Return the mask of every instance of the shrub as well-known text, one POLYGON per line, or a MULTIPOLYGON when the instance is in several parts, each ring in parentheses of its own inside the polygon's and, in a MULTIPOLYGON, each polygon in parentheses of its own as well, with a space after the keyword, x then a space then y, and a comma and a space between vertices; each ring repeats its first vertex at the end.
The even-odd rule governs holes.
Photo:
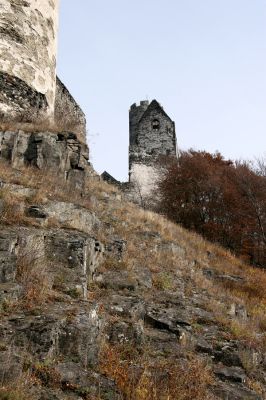
POLYGON ((34 365, 32 370, 33 374, 34 377, 38 379, 41 383, 43 385, 49 387, 57 387, 60 383, 60 375, 55 369, 53 366, 45 363, 40 363, 35 365, 34 365))

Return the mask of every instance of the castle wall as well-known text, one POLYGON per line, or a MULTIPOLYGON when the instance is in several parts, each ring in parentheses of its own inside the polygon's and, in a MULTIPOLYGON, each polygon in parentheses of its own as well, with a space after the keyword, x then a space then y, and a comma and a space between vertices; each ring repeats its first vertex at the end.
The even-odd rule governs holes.
POLYGON ((130 170, 133 163, 154 164, 159 156, 176 156, 176 150, 175 127, 174 123, 169 118, 155 110, 153 110, 148 115, 141 119, 136 130, 136 139, 134 144, 130 146, 130 170), (154 130, 152 125, 154 120, 159 121, 160 127, 158 130, 154 130))
POLYGON ((75 132, 77 135, 79 140, 84 143, 86 142, 86 120, 84 112, 82 110, 68 90, 57 76, 56 83, 55 110, 54 113, 54 121, 56 126, 60 127, 64 130, 75 132))
POLYGON ((58 4, 59 0, 0 0, 0 55, 1 59, 0 72, 0 115, 2 119, 19 119, 21 118, 27 122, 37 113, 44 110, 46 116, 53 116, 56 86, 56 59, 58 12, 58 4))
POLYGON ((147 109, 149 105, 149 101, 142 101, 141 100, 140 105, 133 104, 130 109, 129 114, 129 122, 130 142, 130 146, 135 144, 137 133, 138 135, 138 125, 140 120, 144 113, 147 109))
POLYGON ((145 151, 146 155, 151 155, 153 159, 157 156, 164 155, 176 155, 175 135, 175 131, 174 124, 170 119, 166 117, 162 114, 161 115, 155 110, 145 117, 140 121, 139 128, 139 134, 137 138, 138 142, 138 147, 140 151, 145 151), (154 120, 158 120, 160 124, 158 131, 153 129, 152 124, 154 120))

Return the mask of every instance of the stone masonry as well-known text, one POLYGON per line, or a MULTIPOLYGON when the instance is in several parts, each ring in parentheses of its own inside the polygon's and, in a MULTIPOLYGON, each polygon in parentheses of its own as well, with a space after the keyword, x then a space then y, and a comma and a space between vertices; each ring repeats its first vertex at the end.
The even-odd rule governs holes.
POLYGON ((11 126, 16 128, 19 123, 20 128, 24 129, 25 124, 41 125, 41 129, 46 128, 60 131, 65 130, 77 133, 79 141, 86 142, 86 122, 84 114, 67 89, 56 75, 57 36, 58 18, 58 6, 59 0, 0 0, 0 123, 11 123, 11 126))
POLYGON ((0 110, 3 117, 15 117, 20 113, 31 113, 33 109, 36 111, 45 110, 48 115, 52 115, 54 108, 56 85, 56 60, 57 38, 58 12, 58 0, 0 0, 0 53, 1 57, 0 74, 0 110))
POLYGON ((175 124, 166 113, 160 104, 155 99, 150 103, 147 101, 141 101, 139 106, 133 104, 130 109, 129 116, 130 141, 129 146, 129 181, 135 189, 136 195, 141 196, 142 200, 150 195, 156 186, 156 182, 159 178, 163 157, 176 157, 176 145, 175 124))

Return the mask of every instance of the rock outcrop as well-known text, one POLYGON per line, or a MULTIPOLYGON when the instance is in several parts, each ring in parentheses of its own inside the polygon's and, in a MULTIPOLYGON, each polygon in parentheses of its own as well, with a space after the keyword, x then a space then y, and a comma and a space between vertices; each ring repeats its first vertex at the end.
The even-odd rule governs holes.
POLYGON ((0 131, 0 159, 5 160, 11 164, 14 168, 18 169, 29 166, 36 167, 40 169, 48 169, 53 170, 56 174, 60 174, 64 179, 72 181, 75 187, 83 188, 85 175, 88 170, 88 149, 86 145, 78 140, 76 134, 69 132, 54 133, 48 132, 35 132, 31 133, 18 130, 20 131, 0 131))

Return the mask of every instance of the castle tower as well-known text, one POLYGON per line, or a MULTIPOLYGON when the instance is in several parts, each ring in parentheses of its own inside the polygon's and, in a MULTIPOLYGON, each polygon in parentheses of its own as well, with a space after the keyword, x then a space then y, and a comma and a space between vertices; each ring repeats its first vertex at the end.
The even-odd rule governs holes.
POLYGON ((129 127, 130 133, 129 156, 129 181, 135 188, 142 198, 148 197, 156 185, 156 181, 158 180, 161 168, 158 163, 162 156, 169 156, 176 157, 177 152, 176 143, 175 124, 166 113, 161 105, 155 99, 150 103, 147 101, 141 101, 139 105, 133 104, 130 109, 129 114, 129 127))
POLYGON ((58 7, 59 0, 25 0, 21 1, 7 0, 0 0, 0 116, 1 120, 14 120, 30 122, 37 113, 38 117, 42 112, 45 117, 53 117, 56 89, 56 55, 57 41, 58 7))

